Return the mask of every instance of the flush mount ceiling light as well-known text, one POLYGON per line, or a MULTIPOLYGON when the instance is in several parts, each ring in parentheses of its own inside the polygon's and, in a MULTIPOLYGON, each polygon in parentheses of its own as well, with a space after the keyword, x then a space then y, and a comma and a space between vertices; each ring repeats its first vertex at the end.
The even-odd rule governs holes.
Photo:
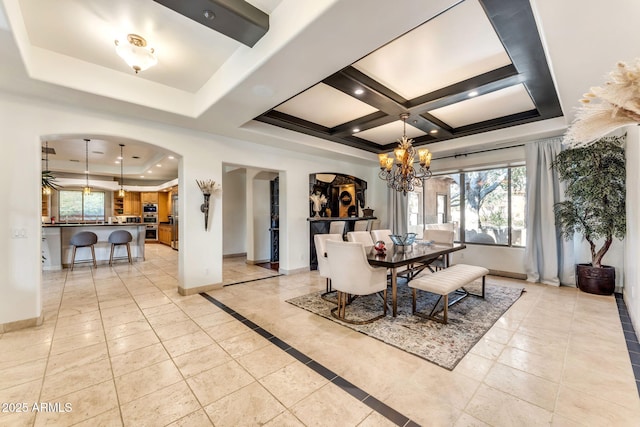
POLYGON ((115 40, 116 50, 117 54, 134 70, 136 74, 149 68, 157 64, 157 59, 154 53, 154 49, 147 47, 147 41, 142 37, 135 34, 128 34, 126 41, 115 40))

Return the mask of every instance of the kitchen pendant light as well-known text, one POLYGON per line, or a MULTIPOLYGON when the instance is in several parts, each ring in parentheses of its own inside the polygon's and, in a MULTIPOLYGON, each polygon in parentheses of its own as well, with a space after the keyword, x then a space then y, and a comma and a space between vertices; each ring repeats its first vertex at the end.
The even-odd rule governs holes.
POLYGON ((123 163, 124 159, 123 154, 123 150, 124 144, 119 144, 120 146, 120 189, 118 193, 119 198, 120 197, 124 197, 125 195, 125 191, 123 188, 123 163))
POLYGON ((88 196, 91 192, 91 188, 89 185, 89 168, 88 163, 89 165, 88 158, 88 144, 90 140, 88 139, 84 139, 85 143, 85 155, 86 153, 85 160, 86 160, 85 165, 85 170, 86 184, 84 188, 83 189, 83 193, 88 196))
MULTIPOLYGON (((51 174, 49 170, 48 161, 48 156, 49 152, 48 141, 45 141, 45 169, 43 173, 43 179, 46 175, 48 178, 51 174)), ((42 190, 42 194, 46 196, 47 196, 51 194, 51 188, 49 184, 48 183, 45 185, 43 185, 42 190)))

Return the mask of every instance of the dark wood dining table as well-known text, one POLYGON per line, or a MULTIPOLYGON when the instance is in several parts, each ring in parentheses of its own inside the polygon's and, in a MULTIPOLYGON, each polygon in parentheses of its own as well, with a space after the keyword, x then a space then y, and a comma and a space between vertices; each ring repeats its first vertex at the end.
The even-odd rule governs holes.
POLYGON ((410 246, 399 246, 393 245, 387 248, 385 253, 381 254, 376 251, 373 247, 365 248, 367 252, 367 258, 370 265, 375 266, 385 267, 391 270, 392 302, 392 313, 395 318, 397 315, 397 290, 398 268, 405 266, 412 266, 416 264, 424 264, 441 256, 466 248, 466 245, 459 243, 450 244, 438 243, 427 244, 423 242, 417 242, 410 246))

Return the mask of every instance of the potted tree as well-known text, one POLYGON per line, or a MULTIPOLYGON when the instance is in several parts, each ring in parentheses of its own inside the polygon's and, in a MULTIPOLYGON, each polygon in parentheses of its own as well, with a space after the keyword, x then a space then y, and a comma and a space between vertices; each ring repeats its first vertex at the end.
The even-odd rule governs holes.
POLYGON ((609 249, 614 237, 623 240, 626 230, 625 152, 623 146, 625 137, 604 137, 589 145, 563 151, 557 157, 552 166, 558 173, 562 181, 566 183, 565 195, 567 200, 554 205, 556 224, 560 230, 561 236, 567 240, 573 239, 575 233, 580 233, 590 245, 591 264, 577 264, 576 269, 576 284, 582 291, 602 295, 611 295, 615 288, 615 267, 603 265, 601 261, 609 249), (602 240, 600 248, 596 245, 602 240))

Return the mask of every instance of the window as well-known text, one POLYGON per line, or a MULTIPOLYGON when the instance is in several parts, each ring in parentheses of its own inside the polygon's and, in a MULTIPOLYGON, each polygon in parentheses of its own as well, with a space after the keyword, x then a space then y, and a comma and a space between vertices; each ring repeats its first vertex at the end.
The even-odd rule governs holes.
POLYGON ((63 222, 96 222, 105 220, 105 193, 96 191, 92 192, 87 196, 80 190, 61 190, 59 193, 59 221, 63 222))
MULTIPOLYGON (((526 168, 522 166, 491 169, 436 176, 426 181, 420 192, 425 227, 432 224, 452 223, 456 240, 469 243, 509 246, 524 246, 526 238, 525 210, 526 206, 526 168)), ((409 193, 409 231, 415 231, 411 228, 422 225, 413 219, 416 214, 412 207, 415 203, 409 193)))
POLYGON ((408 231, 411 232, 422 233, 424 223, 423 218, 423 213, 422 204, 423 206, 422 188, 416 188, 415 191, 411 192, 407 194, 408 198, 407 215, 408 213, 408 231))

